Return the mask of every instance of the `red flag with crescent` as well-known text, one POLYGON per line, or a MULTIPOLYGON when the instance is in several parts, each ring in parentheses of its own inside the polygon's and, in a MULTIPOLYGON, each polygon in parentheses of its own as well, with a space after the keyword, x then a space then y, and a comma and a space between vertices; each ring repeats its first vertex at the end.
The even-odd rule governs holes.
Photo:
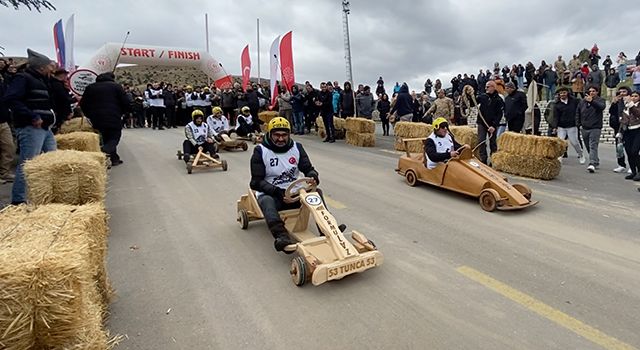
POLYGON ((243 50, 241 56, 242 79, 242 87, 245 91, 247 86, 250 82, 250 78, 251 64, 249 53, 249 47, 247 44, 243 50))
POLYGON ((280 58, 281 72, 282 78, 281 80, 289 91, 290 91, 295 83, 293 58, 292 51, 292 32, 290 31, 282 38, 279 49, 280 49, 280 58))

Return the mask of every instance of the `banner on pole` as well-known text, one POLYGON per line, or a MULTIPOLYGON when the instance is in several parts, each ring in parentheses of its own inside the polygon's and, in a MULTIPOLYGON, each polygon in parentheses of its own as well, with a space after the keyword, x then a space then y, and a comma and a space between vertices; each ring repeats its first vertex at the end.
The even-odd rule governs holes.
POLYGON ((250 83, 251 63, 249 52, 249 45, 247 45, 243 50, 241 56, 242 81, 242 90, 246 90, 247 85, 250 83))

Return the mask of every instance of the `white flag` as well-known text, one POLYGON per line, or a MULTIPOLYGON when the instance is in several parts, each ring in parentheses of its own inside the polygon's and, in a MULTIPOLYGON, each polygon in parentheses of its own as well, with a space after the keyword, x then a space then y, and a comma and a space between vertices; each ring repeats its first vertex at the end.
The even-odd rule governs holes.
POLYGON ((64 31, 65 49, 65 69, 70 72, 72 72, 76 70, 74 55, 74 14, 72 14, 67 21, 65 27, 64 31))
POLYGON ((280 76, 279 71, 279 50, 280 36, 277 36, 273 42, 270 49, 270 77, 271 99, 271 105, 274 106, 275 102, 278 95, 276 89, 276 82, 279 76, 280 76))

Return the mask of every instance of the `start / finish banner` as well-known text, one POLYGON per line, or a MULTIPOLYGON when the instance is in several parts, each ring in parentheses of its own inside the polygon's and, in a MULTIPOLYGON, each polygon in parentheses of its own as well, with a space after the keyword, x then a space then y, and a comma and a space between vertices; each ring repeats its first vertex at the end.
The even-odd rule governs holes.
POLYGON ((86 64, 79 67, 78 74, 74 72, 69 78, 71 87, 75 94, 82 95, 87 84, 93 76, 93 82, 98 75, 107 72, 113 71, 116 63, 144 65, 173 66, 187 66, 198 67, 214 81, 217 87, 223 89, 232 87, 233 81, 224 71, 221 64, 205 51, 143 45, 126 44, 123 48, 119 43, 107 43, 95 53, 86 64))

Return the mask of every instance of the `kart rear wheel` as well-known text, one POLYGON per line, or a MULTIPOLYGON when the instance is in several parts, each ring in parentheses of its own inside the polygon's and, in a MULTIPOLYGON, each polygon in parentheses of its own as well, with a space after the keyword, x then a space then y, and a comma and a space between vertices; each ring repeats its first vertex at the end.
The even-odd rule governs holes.
POLYGON ((417 178, 416 173, 412 170, 407 170, 405 174, 405 178, 406 182, 409 186, 413 187, 417 185, 417 178))
POLYGON ((306 263, 303 257, 297 256, 292 259, 290 271, 291 276, 293 283, 297 286, 302 286, 306 282, 306 278, 307 268, 306 263))
POLYGON ((241 148, 243 151, 247 151, 248 149, 248 144, 246 142, 242 142, 241 147, 241 148))
POLYGON ((527 185, 523 184, 513 184, 512 186, 522 194, 527 200, 531 200, 532 194, 531 190, 527 185))
POLYGON ((498 202, 499 198, 499 194, 493 189, 484 189, 481 193, 479 197, 479 203, 483 210, 490 212, 494 211, 497 207, 498 202))
POLYGON ((187 172, 188 174, 192 174, 193 165, 190 163, 189 162, 186 166, 187 172))
POLYGON ((228 169, 228 164, 226 160, 223 160, 221 161, 222 165, 222 169, 223 171, 227 171, 228 169))
POLYGON ((237 221, 239 222, 241 229, 245 230, 248 228, 249 220, 247 211, 244 209, 240 209, 238 212, 238 216, 237 221))

